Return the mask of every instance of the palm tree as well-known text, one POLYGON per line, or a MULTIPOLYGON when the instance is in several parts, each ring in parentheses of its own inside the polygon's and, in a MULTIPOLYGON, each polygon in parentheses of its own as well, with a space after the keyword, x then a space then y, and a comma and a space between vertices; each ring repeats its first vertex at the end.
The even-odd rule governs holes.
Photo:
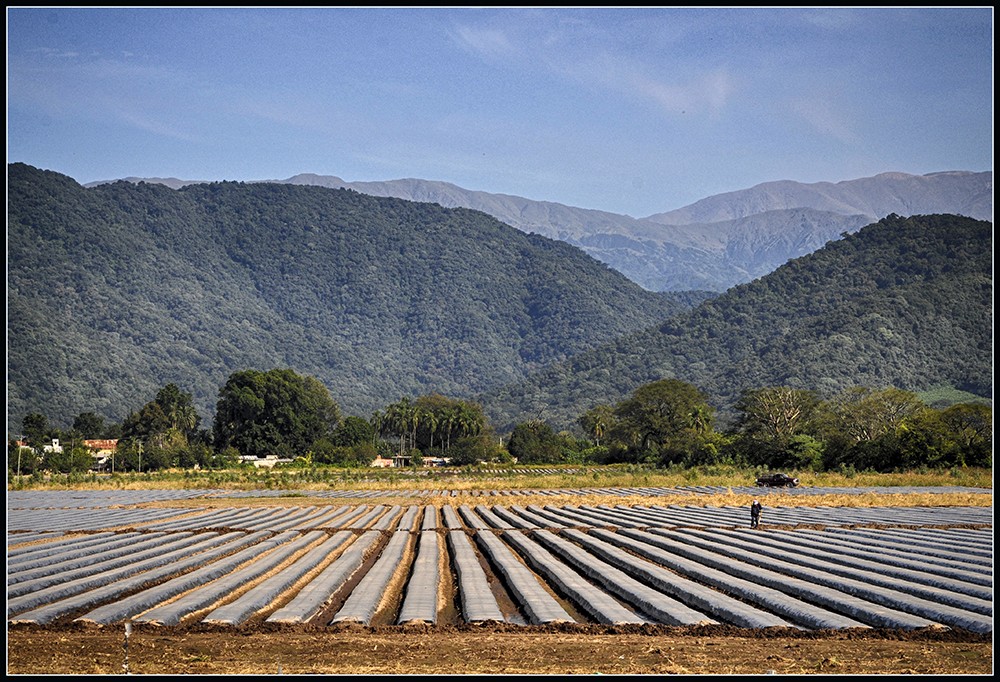
POLYGON ((427 428, 429 435, 429 447, 433 449, 434 436, 439 424, 440 417, 436 411, 430 410, 424 410, 422 413, 422 420, 427 428))
POLYGON ((689 425, 696 434, 701 435, 705 434, 710 429, 712 418, 711 409, 706 405, 694 405, 689 414, 689 425))
POLYGON ((465 402, 459 403, 456 419, 460 432, 463 436, 474 436, 479 434, 484 426, 484 422, 482 413, 472 405, 465 402))
POLYGON ((614 415, 612 406, 602 404, 592 408, 580 416, 578 423, 584 430, 589 435, 594 439, 595 446, 599 447, 601 440, 612 426, 614 422, 614 415))
POLYGON ((445 410, 444 417, 444 422, 447 427, 446 435, 447 434, 446 450, 450 449, 450 443, 453 430, 458 421, 459 415, 458 408, 455 406, 450 406, 445 410))
POLYGON ((383 420, 383 427, 386 435, 398 435, 400 440, 399 443, 399 455, 402 456, 404 440, 408 427, 408 422, 405 413, 405 407, 402 402, 389 405, 386 410, 383 420))
POLYGON ((409 438, 411 448, 415 447, 416 432, 421 420, 420 410, 410 402, 409 397, 404 397, 399 401, 388 406, 386 410, 385 421, 386 427, 390 433, 399 435, 399 456, 403 455, 406 449, 406 442, 409 438))
POLYGON ((376 439, 381 436, 384 435, 383 432, 385 417, 380 411, 376 410, 371 417, 370 422, 373 428, 372 446, 376 445, 376 439))
POLYGON ((595 445, 600 448, 600 439, 604 436, 607 426, 606 422, 602 418, 598 418, 593 425, 592 430, 595 440, 595 445))
POLYGON ((410 442, 410 449, 416 448, 416 433, 423 416, 423 412, 418 406, 410 406, 409 414, 410 430, 411 435, 410 442))

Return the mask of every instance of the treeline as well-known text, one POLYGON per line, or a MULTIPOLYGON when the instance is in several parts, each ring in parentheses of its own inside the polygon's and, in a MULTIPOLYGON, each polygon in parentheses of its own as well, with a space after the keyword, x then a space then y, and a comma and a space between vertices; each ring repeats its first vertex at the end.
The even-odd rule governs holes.
POLYGON ((244 456, 286 458, 295 466, 367 466, 377 457, 400 457, 416 466, 427 458, 445 458, 453 465, 472 465, 483 462, 534 464, 589 464, 640 463, 663 467, 723 464, 803 471, 894 471, 961 466, 992 467, 992 409, 983 403, 964 403, 941 408, 925 405, 916 394, 895 388, 875 389, 853 387, 825 401, 811 391, 782 386, 745 390, 737 404, 738 419, 731 427, 717 431, 716 414, 703 390, 682 381, 667 378, 643 385, 617 404, 597 404, 578 416, 574 430, 557 431, 540 418, 518 423, 509 434, 499 435, 478 404, 437 394, 403 398, 366 418, 345 415, 322 382, 287 369, 235 371, 220 390, 212 428, 203 428, 190 396, 171 383, 118 425, 92 412, 79 413, 68 432, 50 428, 46 416, 33 412, 23 419, 22 445, 12 439, 8 449, 8 476, 40 476, 47 472, 70 473, 90 470, 94 463, 84 439, 119 438, 117 453, 103 468, 119 472, 193 468, 226 468, 238 465, 244 456), (61 453, 47 447, 55 437, 63 443, 61 453))

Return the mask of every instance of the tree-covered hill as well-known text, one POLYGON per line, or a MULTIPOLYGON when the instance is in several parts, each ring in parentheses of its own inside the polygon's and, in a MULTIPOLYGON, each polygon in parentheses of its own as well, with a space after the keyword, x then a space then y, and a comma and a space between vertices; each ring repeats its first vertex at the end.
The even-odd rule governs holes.
POLYGON ((659 322, 706 299, 708 294, 660 294, 647 291, 572 246, 540 236, 526 234, 480 212, 312 186, 224 182, 171 189, 161 184, 121 182, 86 188, 65 176, 19 163, 8 165, 8 427, 16 429, 24 413, 40 412, 59 425, 88 410, 117 421, 150 400, 159 388, 170 382, 193 394, 199 414, 210 419, 221 387, 232 372, 247 369, 289 368, 321 379, 345 413, 366 416, 403 396, 437 392, 462 398, 522 379, 531 372, 612 339, 659 322))
POLYGON ((666 378, 683 379, 704 391, 724 418, 743 390, 773 385, 812 390, 827 398, 851 386, 894 387, 916 391, 937 388, 953 388, 992 398, 992 223, 951 215, 929 215, 904 218, 892 215, 785 265, 761 279, 732 288, 728 292, 651 329, 632 334, 554 366, 480 399, 495 424, 509 425, 539 416, 564 429, 595 404, 616 402, 644 383, 666 378))

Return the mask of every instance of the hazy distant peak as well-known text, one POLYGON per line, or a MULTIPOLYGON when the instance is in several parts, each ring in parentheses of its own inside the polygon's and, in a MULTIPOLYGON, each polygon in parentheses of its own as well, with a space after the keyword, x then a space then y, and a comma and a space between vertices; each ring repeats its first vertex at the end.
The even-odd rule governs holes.
POLYGON ((310 173, 299 173, 285 180, 270 180, 262 182, 270 182, 286 184, 305 185, 312 185, 336 188, 340 188, 347 185, 346 181, 336 176, 310 173))
POLYGON ((946 213, 961 213, 975 218, 992 220, 992 201, 985 212, 982 200, 983 193, 992 193, 992 172, 950 171, 921 175, 915 175, 899 172, 886 172, 871 177, 835 182, 803 183, 787 180, 762 183, 747 189, 713 195, 682 208, 649 216, 645 220, 668 225, 717 222, 736 219, 768 211, 795 208, 808 208, 848 215, 862 214, 875 221, 892 213, 903 215, 946 213), (956 210, 956 205, 964 204, 974 207, 966 212, 956 210))

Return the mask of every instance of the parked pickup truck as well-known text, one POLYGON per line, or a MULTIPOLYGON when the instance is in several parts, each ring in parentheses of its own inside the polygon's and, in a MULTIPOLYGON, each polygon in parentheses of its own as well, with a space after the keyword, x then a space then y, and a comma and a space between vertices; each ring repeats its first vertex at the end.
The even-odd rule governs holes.
POLYGON ((796 487, 799 483, 799 479, 787 475, 783 473, 772 473, 758 477, 756 480, 756 486, 777 487, 796 487))

